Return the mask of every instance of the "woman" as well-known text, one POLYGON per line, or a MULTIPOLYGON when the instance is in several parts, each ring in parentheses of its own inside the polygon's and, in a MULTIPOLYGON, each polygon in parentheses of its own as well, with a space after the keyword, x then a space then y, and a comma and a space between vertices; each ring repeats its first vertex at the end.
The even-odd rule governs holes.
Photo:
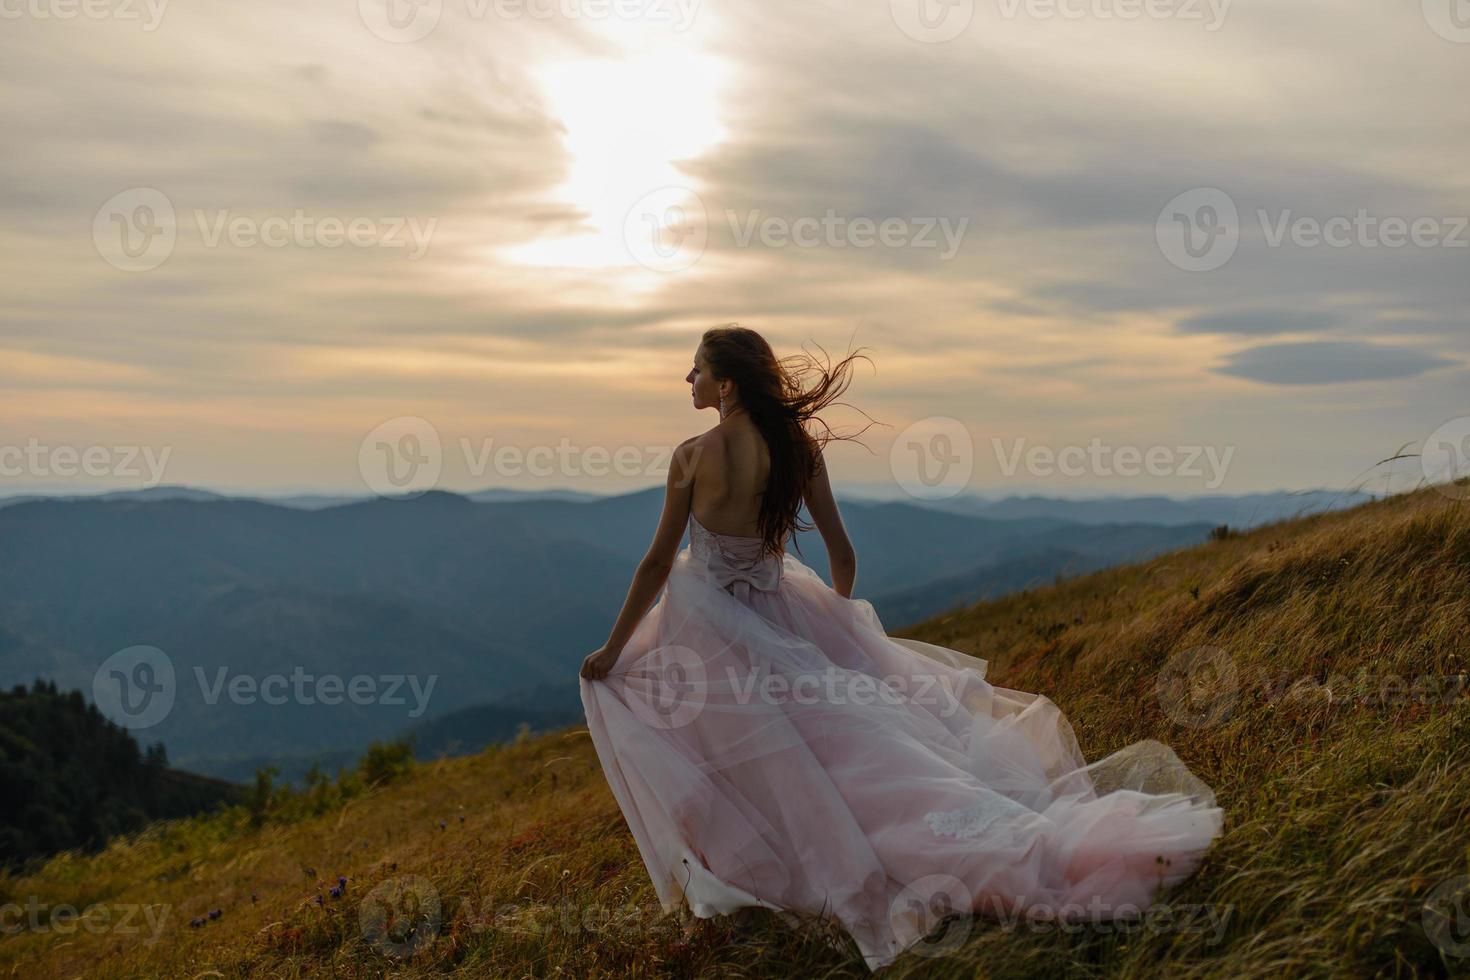
POLYGON ((1048 698, 990 685, 984 661, 944 647, 887 636, 870 602, 851 598, 857 563, 836 505, 819 440, 805 425, 845 390, 852 354, 807 389, 755 331, 730 325, 705 332, 688 376, 695 409, 719 406, 720 423, 674 453, 661 520, 607 643, 583 662, 581 693, 594 746, 666 912, 684 907, 705 918, 753 905, 836 921, 852 936, 870 969, 887 964, 954 910, 1075 922, 1138 914, 1159 891, 1187 877, 1223 825, 1213 794, 1161 743, 1143 740, 1087 767, 1066 718, 1048 698), (833 587, 784 549, 803 502, 827 546, 833 587), (677 550, 687 526, 690 546, 677 550))

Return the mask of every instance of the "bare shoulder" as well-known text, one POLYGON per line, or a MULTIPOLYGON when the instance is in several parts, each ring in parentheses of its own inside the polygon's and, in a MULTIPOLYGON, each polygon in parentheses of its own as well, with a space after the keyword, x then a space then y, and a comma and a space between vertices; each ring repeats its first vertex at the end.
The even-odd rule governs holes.
POLYGON ((823 450, 818 449, 813 453, 814 459, 813 472, 814 476, 823 477, 827 477, 827 473, 825 456, 823 450))
POLYGON ((686 440, 679 448, 697 465, 707 465, 711 462, 720 459, 728 450, 728 435, 721 427, 716 426, 686 440))
POLYGON ((672 457, 671 468, 686 478, 693 477, 700 467, 702 458, 715 454, 710 452, 712 444, 710 440, 718 435, 714 429, 688 438, 675 447, 672 457))
POLYGON ((805 489, 804 499, 813 518, 826 536, 828 527, 840 527, 841 521, 828 467, 823 455, 820 451, 815 454, 814 465, 812 476, 805 489))

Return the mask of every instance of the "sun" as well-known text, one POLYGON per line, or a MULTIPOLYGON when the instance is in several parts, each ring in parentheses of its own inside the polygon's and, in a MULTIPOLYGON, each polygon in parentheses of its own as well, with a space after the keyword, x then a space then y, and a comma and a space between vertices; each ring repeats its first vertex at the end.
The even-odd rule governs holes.
POLYGON ((672 24, 612 17, 597 27, 619 50, 612 56, 545 63, 533 73, 554 113, 565 128, 563 140, 571 160, 567 178, 555 191, 556 196, 583 215, 584 232, 510 247, 500 253, 505 260, 523 266, 618 270, 642 280, 649 272, 635 261, 624 238, 624 223, 631 207, 648 195, 672 187, 699 193, 697 183, 679 164, 701 156, 728 137, 720 118, 732 70, 727 62, 709 52, 695 30, 713 31, 709 10, 700 9, 697 27, 677 33, 672 24))

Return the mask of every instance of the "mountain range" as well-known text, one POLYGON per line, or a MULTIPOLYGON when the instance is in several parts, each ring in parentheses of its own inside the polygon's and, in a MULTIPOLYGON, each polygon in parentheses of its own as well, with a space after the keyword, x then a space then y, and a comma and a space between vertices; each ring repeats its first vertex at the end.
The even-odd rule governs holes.
MULTIPOLYGON (((38 678, 90 692, 106 658, 130 647, 155 647, 174 671, 172 708, 138 738, 164 742, 175 766, 225 778, 246 779, 257 765, 275 762, 289 778, 319 761, 352 758, 368 741, 413 732, 425 753, 478 748, 523 722, 539 729, 577 712, 575 668, 605 639, 663 506, 661 487, 613 497, 481 494, 482 501, 441 491, 401 500, 373 498, 315 507, 233 498, 187 488, 157 488, 137 493, 14 502, 0 509, 0 685, 28 684, 38 678), (371 696, 334 699, 312 684, 359 682, 371 696), (292 695, 273 705, 268 694, 291 688, 292 695)), ((1095 505, 1130 521, 1101 522, 1082 502, 1033 499, 1000 506, 842 500, 843 518, 860 556, 856 597, 868 599, 890 629, 963 605, 1204 541, 1224 510, 1247 506, 1222 497, 1214 510, 1167 511, 1107 501, 1095 505)), ((795 536, 798 558, 828 578, 822 539, 811 530, 795 536)), ((1258 501, 1251 512, 1272 512, 1258 501)))

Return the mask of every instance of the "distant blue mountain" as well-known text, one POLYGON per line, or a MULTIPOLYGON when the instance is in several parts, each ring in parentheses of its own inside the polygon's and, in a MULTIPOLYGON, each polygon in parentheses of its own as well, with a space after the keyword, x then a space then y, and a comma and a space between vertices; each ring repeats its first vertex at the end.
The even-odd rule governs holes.
MULTIPOLYGON (((526 691, 575 690, 576 667, 606 638, 662 508, 662 487, 616 496, 518 494, 484 503, 440 491, 400 500, 369 498, 322 508, 229 498, 205 491, 162 487, 134 493, 14 502, 0 509, 0 685, 27 684, 39 677, 89 692, 101 662, 123 648, 149 644, 165 652, 176 671, 177 698, 167 717, 137 737, 163 741, 177 766, 241 779, 243 766, 275 759, 296 763, 354 757, 367 741, 418 729, 438 747, 503 736, 509 722, 545 720, 557 697, 523 696, 513 711, 505 700, 526 691), (434 682, 421 704, 267 702, 211 693, 212 685, 290 676, 294 672, 345 678, 407 676, 434 682), (501 721, 481 706, 500 703, 501 721)), ((843 518, 859 554, 856 596, 870 600, 890 630, 969 602, 1199 542, 1226 516, 1276 514, 1286 503, 1277 499, 1138 509, 1123 501, 1090 502, 1019 498, 985 505, 842 500, 843 518)), ((797 556, 828 578, 821 536, 809 530, 796 536, 797 556)))

